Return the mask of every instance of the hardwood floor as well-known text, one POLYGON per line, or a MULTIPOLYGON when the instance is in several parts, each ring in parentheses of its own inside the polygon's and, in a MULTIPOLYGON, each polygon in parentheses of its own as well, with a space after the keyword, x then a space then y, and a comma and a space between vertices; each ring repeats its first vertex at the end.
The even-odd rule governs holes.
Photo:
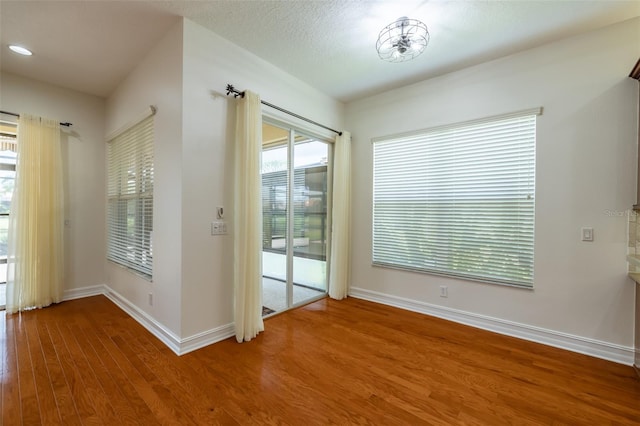
POLYGON ((338 302, 326 299, 266 320, 266 330, 254 341, 238 345, 233 338, 180 357, 178 357, 106 298, 99 296, 62 303, 50 308, 9 316, 0 313, 1 373, 0 423, 5 425, 94 424, 207 424, 272 424, 313 425, 334 424, 535 425, 564 424, 573 425, 640 424, 640 385, 633 368, 452 323, 423 315, 354 299, 338 302))

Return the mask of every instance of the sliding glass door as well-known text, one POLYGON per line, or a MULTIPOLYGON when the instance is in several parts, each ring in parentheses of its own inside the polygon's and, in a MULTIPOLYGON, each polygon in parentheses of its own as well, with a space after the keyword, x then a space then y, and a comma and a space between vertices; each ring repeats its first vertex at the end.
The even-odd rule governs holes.
POLYGON ((329 213, 330 163, 329 159, 331 146, 327 143, 299 132, 292 128, 265 123, 263 129, 262 178, 263 224, 263 311, 265 315, 284 310, 323 296, 327 293, 327 254, 330 220, 329 213))

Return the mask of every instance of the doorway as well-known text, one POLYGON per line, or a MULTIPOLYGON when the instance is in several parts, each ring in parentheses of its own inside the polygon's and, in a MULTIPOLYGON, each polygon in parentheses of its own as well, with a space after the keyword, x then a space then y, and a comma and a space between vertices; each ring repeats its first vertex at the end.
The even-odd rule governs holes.
POLYGON ((324 297, 327 292, 329 232, 330 227, 331 145, 327 142, 311 136, 291 127, 265 122, 263 128, 262 177, 263 245, 263 315, 273 314, 324 297))

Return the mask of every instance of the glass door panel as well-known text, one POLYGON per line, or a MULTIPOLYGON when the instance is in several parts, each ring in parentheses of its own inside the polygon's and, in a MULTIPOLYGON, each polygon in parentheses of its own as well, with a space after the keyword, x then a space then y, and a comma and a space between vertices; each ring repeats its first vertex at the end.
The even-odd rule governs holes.
POLYGON ((328 206, 327 177, 328 153, 328 144, 309 138, 300 137, 294 145, 294 159, 293 242, 293 304, 299 304, 311 298, 323 295, 327 290, 326 263, 328 226, 327 219, 328 206))
POLYGON ((263 315, 269 314, 286 309, 289 305, 287 299, 288 268, 287 263, 288 215, 288 132, 270 125, 268 131, 262 131, 265 136, 273 134, 279 137, 277 142, 271 139, 272 143, 262 150, 262 198, 263 220, 263 236, 262 240, 263 252, 263 315))
POLYGON ((329 220, 328 170, 330 147, 327 143, 296 133, 294 129, 263 123, 262 179, 263 229, 263 314, 268 315, 325 295, 327 291, 327 255, 329 220))

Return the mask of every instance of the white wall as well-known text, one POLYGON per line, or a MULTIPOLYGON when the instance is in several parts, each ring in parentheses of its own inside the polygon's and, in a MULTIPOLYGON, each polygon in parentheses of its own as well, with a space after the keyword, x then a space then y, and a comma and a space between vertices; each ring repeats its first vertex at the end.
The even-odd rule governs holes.
POLYGON ((104 158, 104 99, 62 88, 8 73, 1 73, 0 78, 0 109, 17 113, 28 113, 72 123, 70 129, 63 128, 62 139, 63 160, 65 167, 64 184, 66 208, 65 216, 69 221, 69 226, 65 228, 65 292, 69 295, 69 290, 104 284, 105 280, 104 260, 105 252, 105 243, 104 232, 105 224, 104 181, 105 177, 104 158))
MULTIPOLYGON (((334 128, 343 128, 343 105, 287 74, 281 70, 191 21, 184 21, 183 145, 182 150, 183 169, 182 180, 182 245, 183 249, 182 280, 182 336, 191 336, 199 332, 230 324, 233 320, 233 235, 210 236, 210 224, 215 218, 216 206, 224 206, 226 219, 232 229, 233 207, 233 145, 235 101, 223 95, 226 85, 231 83, 239 90, 247 89, 259 93, 262 99, 334 128)), ((272 112, 265 106, 264 113, 272 112)))
POLYGON ((180 288, 182 263, 181 218, 182 191, 181 184, 182 161, 181 156, 182 134, 182 23, 178 22, 148 54, 109 97, 106 104, 106 134, 117 130, 140 114, 151 105, 158 107, 154 122, 154 183, 153 282, 148 281, 107 260, 107 284, 130 303, 147 314, 175 335, 180 336, 181 295, 180 288), (148 293, 153 294, 153 305, 148 305, 148 293))
POLYGON ((342 127, 343 105, 191 21, 185 20, 178 23, 146 57, 107 100, 106 131, 116 130, 151 103, 158 107, 155 123, 154 251, 154 271, 151 283, 107 261, 107 283, 129 303, 146 314, 180 340, 204 342, 219 329, 229 330, 233 319, 233 234, 211 237, 210 224, 215 218, 216 206, 224 206, 228 229, 232 229, 233 207, 233 142, 235 101, 223 95, 227 83, 235 84, 238 89, 249 89, 260 93, 264 99, 331 126, 342 127), (153 307, 148 304, 147 293, 154 293, 153 307))
POLYGON ((626 276, 626 217, 608 215, 606 211, 623 212, 635 203, 637 92, 634 81, 626 77, 640 54, 640 18, 616 25, 351 103, 347 105, 347 125, 353 136, 354 208, 352 289, 370 291, 556 331, 625 347, 633 346, 634 285, 626 276), (538 120, 537 143, 535 280, 534 291, 375 267, 371 266, 372 156, 371 138, 515 111, 540 106, 545 108, 538 120), (595 241, 590 243, 580 241, 580 226, 594 227, 595 241), (439 285, 448 285, 449 298, 439 298, 439 285))

